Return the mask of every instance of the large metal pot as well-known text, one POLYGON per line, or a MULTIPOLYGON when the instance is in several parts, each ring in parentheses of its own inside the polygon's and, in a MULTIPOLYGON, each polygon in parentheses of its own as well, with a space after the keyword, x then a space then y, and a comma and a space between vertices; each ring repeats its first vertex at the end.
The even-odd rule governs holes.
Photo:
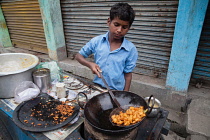
MULTIPOLYGON (((112 110, 117 107, 113 101, 112 100, 108 92, 105 92, 95 96, 92 98, 85 104, 84 109, 84 116, 87 121, 91 126, 100 131, 104 133, 113 134, 120 134, 131 131, 132 130, 141 124, 141 122, 138 123, 129 127, 117 127, 112 124, 109 119, 109 116, 112 110)), ((143 106, 145 110, 146 108, 147 110, 148 106, 146 102, 143 98, 136 94, 131 92, 123 91, 113 91, 113 93, 120 104, 122 106, 128 105, 131 106, 143 106)))
POLYGON ((21 82, 26 81, 32 81, 32 72, 35 68, 39 61, 38 57, 34 55, 25 53, 2 53, 4 54, 0 54, 0 90, 1 88, 0 94, 0 98, 9 98, 14 97, 14 91, 15 89, 21 82))

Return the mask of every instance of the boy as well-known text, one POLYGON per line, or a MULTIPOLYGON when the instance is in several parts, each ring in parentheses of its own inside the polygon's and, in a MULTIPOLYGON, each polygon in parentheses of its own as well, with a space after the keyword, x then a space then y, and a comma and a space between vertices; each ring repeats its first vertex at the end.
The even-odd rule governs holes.
POLYGON ((104 83, 100 77, 100 72, 102 71, 104 77, 110 88, 110 89, 119 90, 129 91, 132 77, 132 70, 135 68, 138 55, 137 50, 133 43, 125 39, 124 37, 129 30, 133 22, 135 17, 135 13, 133 9, 129 4, 125 3, 117 3, 111 7, 110 16, 107 21, 107 25, 109 26, 109 30, 106 34, 95 37, 88 42, 79 52, 75 57, 78 62, 90 68, 93 73, 97 75, 94 79, 93 82, 105 87, 104 83), (86 60, 87 57, 92 54, 94 54, 94 63, 86 60))

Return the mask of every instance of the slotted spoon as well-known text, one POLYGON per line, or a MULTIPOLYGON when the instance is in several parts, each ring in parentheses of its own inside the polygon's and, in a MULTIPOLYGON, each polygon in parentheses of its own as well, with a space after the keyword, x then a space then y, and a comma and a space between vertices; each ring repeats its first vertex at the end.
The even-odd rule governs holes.
POLYGON ((112 99, 117 106, 117 108, 116 108, 110 113, 113 114, 112 112, 114 111, 115 112, 125 111, 120 105, 116 98, 115 97, 113 93, 109 87, 106 81, 103 76, 102 72, 99 72, 102 80, 106 87, 112 99))

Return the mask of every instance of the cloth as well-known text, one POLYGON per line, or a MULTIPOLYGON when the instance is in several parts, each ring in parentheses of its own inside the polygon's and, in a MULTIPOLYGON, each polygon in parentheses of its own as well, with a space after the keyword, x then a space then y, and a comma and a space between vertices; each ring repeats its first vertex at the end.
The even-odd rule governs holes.
MULTIPOLYGON (((106 32, 108 33, 93 38, 84 46, 83 46, 79 52, 82 56, 86 58, 90 55, 93 54, 95 63, 101 68, 102 72, 102 73, 110 88, 116 90, 123 90, 124 88, 125 82, 124 73, 128 73, 132 72, 136 65, 136 62, 138 57, 138 53, 136 48, 134 44, 124 38, 120 48, 117 49, 113 51, 110 51, 110 45, 108 40, 108 36, 109 32, 106 32)), ((101 78, 97 77, 97 74, 94 78, 93 82, 105 87, 105 86, 101 78)))

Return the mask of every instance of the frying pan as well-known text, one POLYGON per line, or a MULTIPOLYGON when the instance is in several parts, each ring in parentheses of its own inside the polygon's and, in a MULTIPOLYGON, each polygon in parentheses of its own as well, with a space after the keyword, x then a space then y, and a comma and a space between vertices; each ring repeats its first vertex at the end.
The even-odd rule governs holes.
POLYGON ((79 106, 75 104, 73 109, 74 111, 72 115, 70 116, 64 121, 57 124, 53 122, 55 120, 49 119, 45 119, 43 120, 38 117, 34 116, 31 116, 32 111, 31 109, 40 104, 40 103, 44 105, 50 102, 56 105, 57 102, 59 102, 52 97, 47 94, 41 94, 41 95, 37 97, 27 101, 23 102, 16 107, 13 113, 13 120, 16 125, 25 130, 35 132, 40 132, 53 130, 61 127, 69 123, 70 122, 78 115, 80 107, 79 106), (27 119, 27 124, 26 122, 27 119), (42 125, 37 125, 40 124, 42 125))
MULTIPOLYGON (((93 97, 88 101, 87 102, 84 107, 84 116, 88 123, 93 127, 102 132, 112 134, 117 134, 127 132, 135 128, 140 125, 143 121, 144 119, 134 125, 129 126, 125 127, 121 127, 113 126, 109 119, 109 116, 113 109, 114 109, 117 107, 116 105, 111 98, 108 92, 103 92, 105 93, 102 93, 93 97)), ((125 105, 134 106, 143 106, 144 110, 148 109, 148 106, 146 101, 140 96, 134 93, 126 91, 113 91, 113 93, 120 104, 122 106, 127 106, 125 105)), ((85 94, 81 92, 77 95, 83 94, 85 94)))

